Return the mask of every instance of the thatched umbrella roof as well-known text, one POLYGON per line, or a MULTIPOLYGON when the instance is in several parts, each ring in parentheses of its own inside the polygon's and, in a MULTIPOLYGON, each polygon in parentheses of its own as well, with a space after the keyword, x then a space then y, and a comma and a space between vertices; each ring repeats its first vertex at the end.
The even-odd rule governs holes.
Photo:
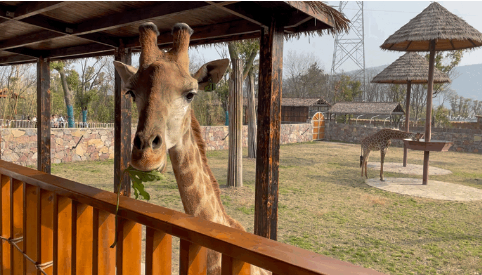
POLYGON ((436 40, 435 50, 438 51, 463 49, 482 46, 482 34, 463 20, 450 12, 438 3, 434 2, 424 10, 396 32, 386 39, 384 43, 380 46, 382 49, 400 51, 429 51, 430 40, 436 40))
MULTIPOLYGON (((429 62, 425 58, 414 52, 410 52, 403 55, 373 78, 372 83, 408 84, 409 80, 412 84, 428 83, 428 76, 429 62)), ((446 74, 435 68, 434 71, 434 83, 442 83, 451 82, 450 78, 446 74)))

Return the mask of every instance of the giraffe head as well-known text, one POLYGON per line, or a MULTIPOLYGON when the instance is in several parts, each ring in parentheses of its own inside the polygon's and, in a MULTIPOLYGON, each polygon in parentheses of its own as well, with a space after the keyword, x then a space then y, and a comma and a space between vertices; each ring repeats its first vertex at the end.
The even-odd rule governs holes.
POLYGON ((420 133, 416 133, 413 138, 413 140, 418 141, 424 137, 424 134, 420 133))
POLYGON ((115 67, 123 82, 123 87, 132 97, 137 106, 139 113, 139 120, 134 140, 131 158, 131 165, 138 170, 149 171, 157 169, 162 171, 165 166, 167 158, 167 151, 174 146, 182 146, 182 138, 191 125, 191 102, 199 90, 203 90, 205 86, 211 83, 217 83, 222 77, 229 63, 228 59, 218 60, 207 63, 200 68, 194 75, 190 75, 189 66, 188 47, 192 30, 187 24, 181 23, 175 24, 172 29, 173 39, 173 48, 168 52, 161 51, 157 45, 158 28, 152 23, 145 23, 139 27, 141 51, 138 69, 114 60, 115 67))

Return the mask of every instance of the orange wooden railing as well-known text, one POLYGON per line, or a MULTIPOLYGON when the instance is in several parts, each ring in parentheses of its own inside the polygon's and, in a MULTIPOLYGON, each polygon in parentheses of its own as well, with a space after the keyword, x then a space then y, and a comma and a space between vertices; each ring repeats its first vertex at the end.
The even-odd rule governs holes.
POLYGON ((2 241, 0 248, 1 274, 41 274, 38 267, 42 268, 45 274, 71 275, 105 274, 132 275, 141 274, 141 235, 142 225, 146 225, 146 243, 145 274, 171 274, 172 236, 180 237, 180 274, 206 274, 206 247, 222 253, 222 274, 246 274, 248 263, 270 270, 275 274, 382 274, 375 271, 357 266, 308 251, 214 223, 166 208, 125 197, 120 198, 118 238, 117 246, 113 249, 109 248, 114 240, 116 194, 0 160, 0 176, 1 180, 0 199, 1 210, 0 229, 2 241))

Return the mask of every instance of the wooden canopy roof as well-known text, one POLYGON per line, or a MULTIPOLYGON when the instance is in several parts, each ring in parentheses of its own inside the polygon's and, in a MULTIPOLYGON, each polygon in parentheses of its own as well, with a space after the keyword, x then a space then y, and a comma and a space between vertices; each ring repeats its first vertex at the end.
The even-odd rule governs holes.
POLYGON ((369 115, 401 115, 405 114, 405 113, 401 105, 397 102, 341 102, 334 104, 332 108, 327 112, 333 114, 346 114, 369 115))
POLYGON ((116 48, 123 46, 135 49, 139 47, 138 34, 138 26, 146 21, 150 21, 157 25, 160 32, 158 43, 161 48, 168 48, 172 45, 171 28, 175 23, 184 22, 194 29, 190 45, 199 45, 260 37, 260 29, 269 25, 273 16, 284 26, 285 36, 292 37, 304 33, 339 32, 348 30, 348 20, 336 10, 321 2, 308 1, 300 2, 281 1, 269 2, 221 1, 193 1, 187 2, 165 1, 161 2, 139 1, 115 1, 111 2, 91 1, 39 2, 17 1, 0 1, 0 65, 6 65, 36 62, 39 56, 53 60, 87 57, 113 54, 116 48))

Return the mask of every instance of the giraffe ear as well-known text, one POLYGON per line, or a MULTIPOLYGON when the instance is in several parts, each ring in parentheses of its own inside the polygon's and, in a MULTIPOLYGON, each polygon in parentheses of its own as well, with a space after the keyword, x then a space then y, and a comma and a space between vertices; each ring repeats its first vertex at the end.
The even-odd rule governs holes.
POLYGON ((129 90, 133 88, 131 84, 131 80, 132 76, 136 74, 137 70, 137 69, 129 65, 122 63, 123 62, 114 61, 114 65, 117 72, 120 76, 122 80, 123 86, 125 90, 129 90))
POLYGON ((203 65, 193 76, 194 78, 198 80, 198 86, 199 84, 198 90, 204 90, 205 87, 210 84, 215 84, 219 82, 224 75, 229 64, 229 59, 221 59, 219 60, 212 61, 203 65))

